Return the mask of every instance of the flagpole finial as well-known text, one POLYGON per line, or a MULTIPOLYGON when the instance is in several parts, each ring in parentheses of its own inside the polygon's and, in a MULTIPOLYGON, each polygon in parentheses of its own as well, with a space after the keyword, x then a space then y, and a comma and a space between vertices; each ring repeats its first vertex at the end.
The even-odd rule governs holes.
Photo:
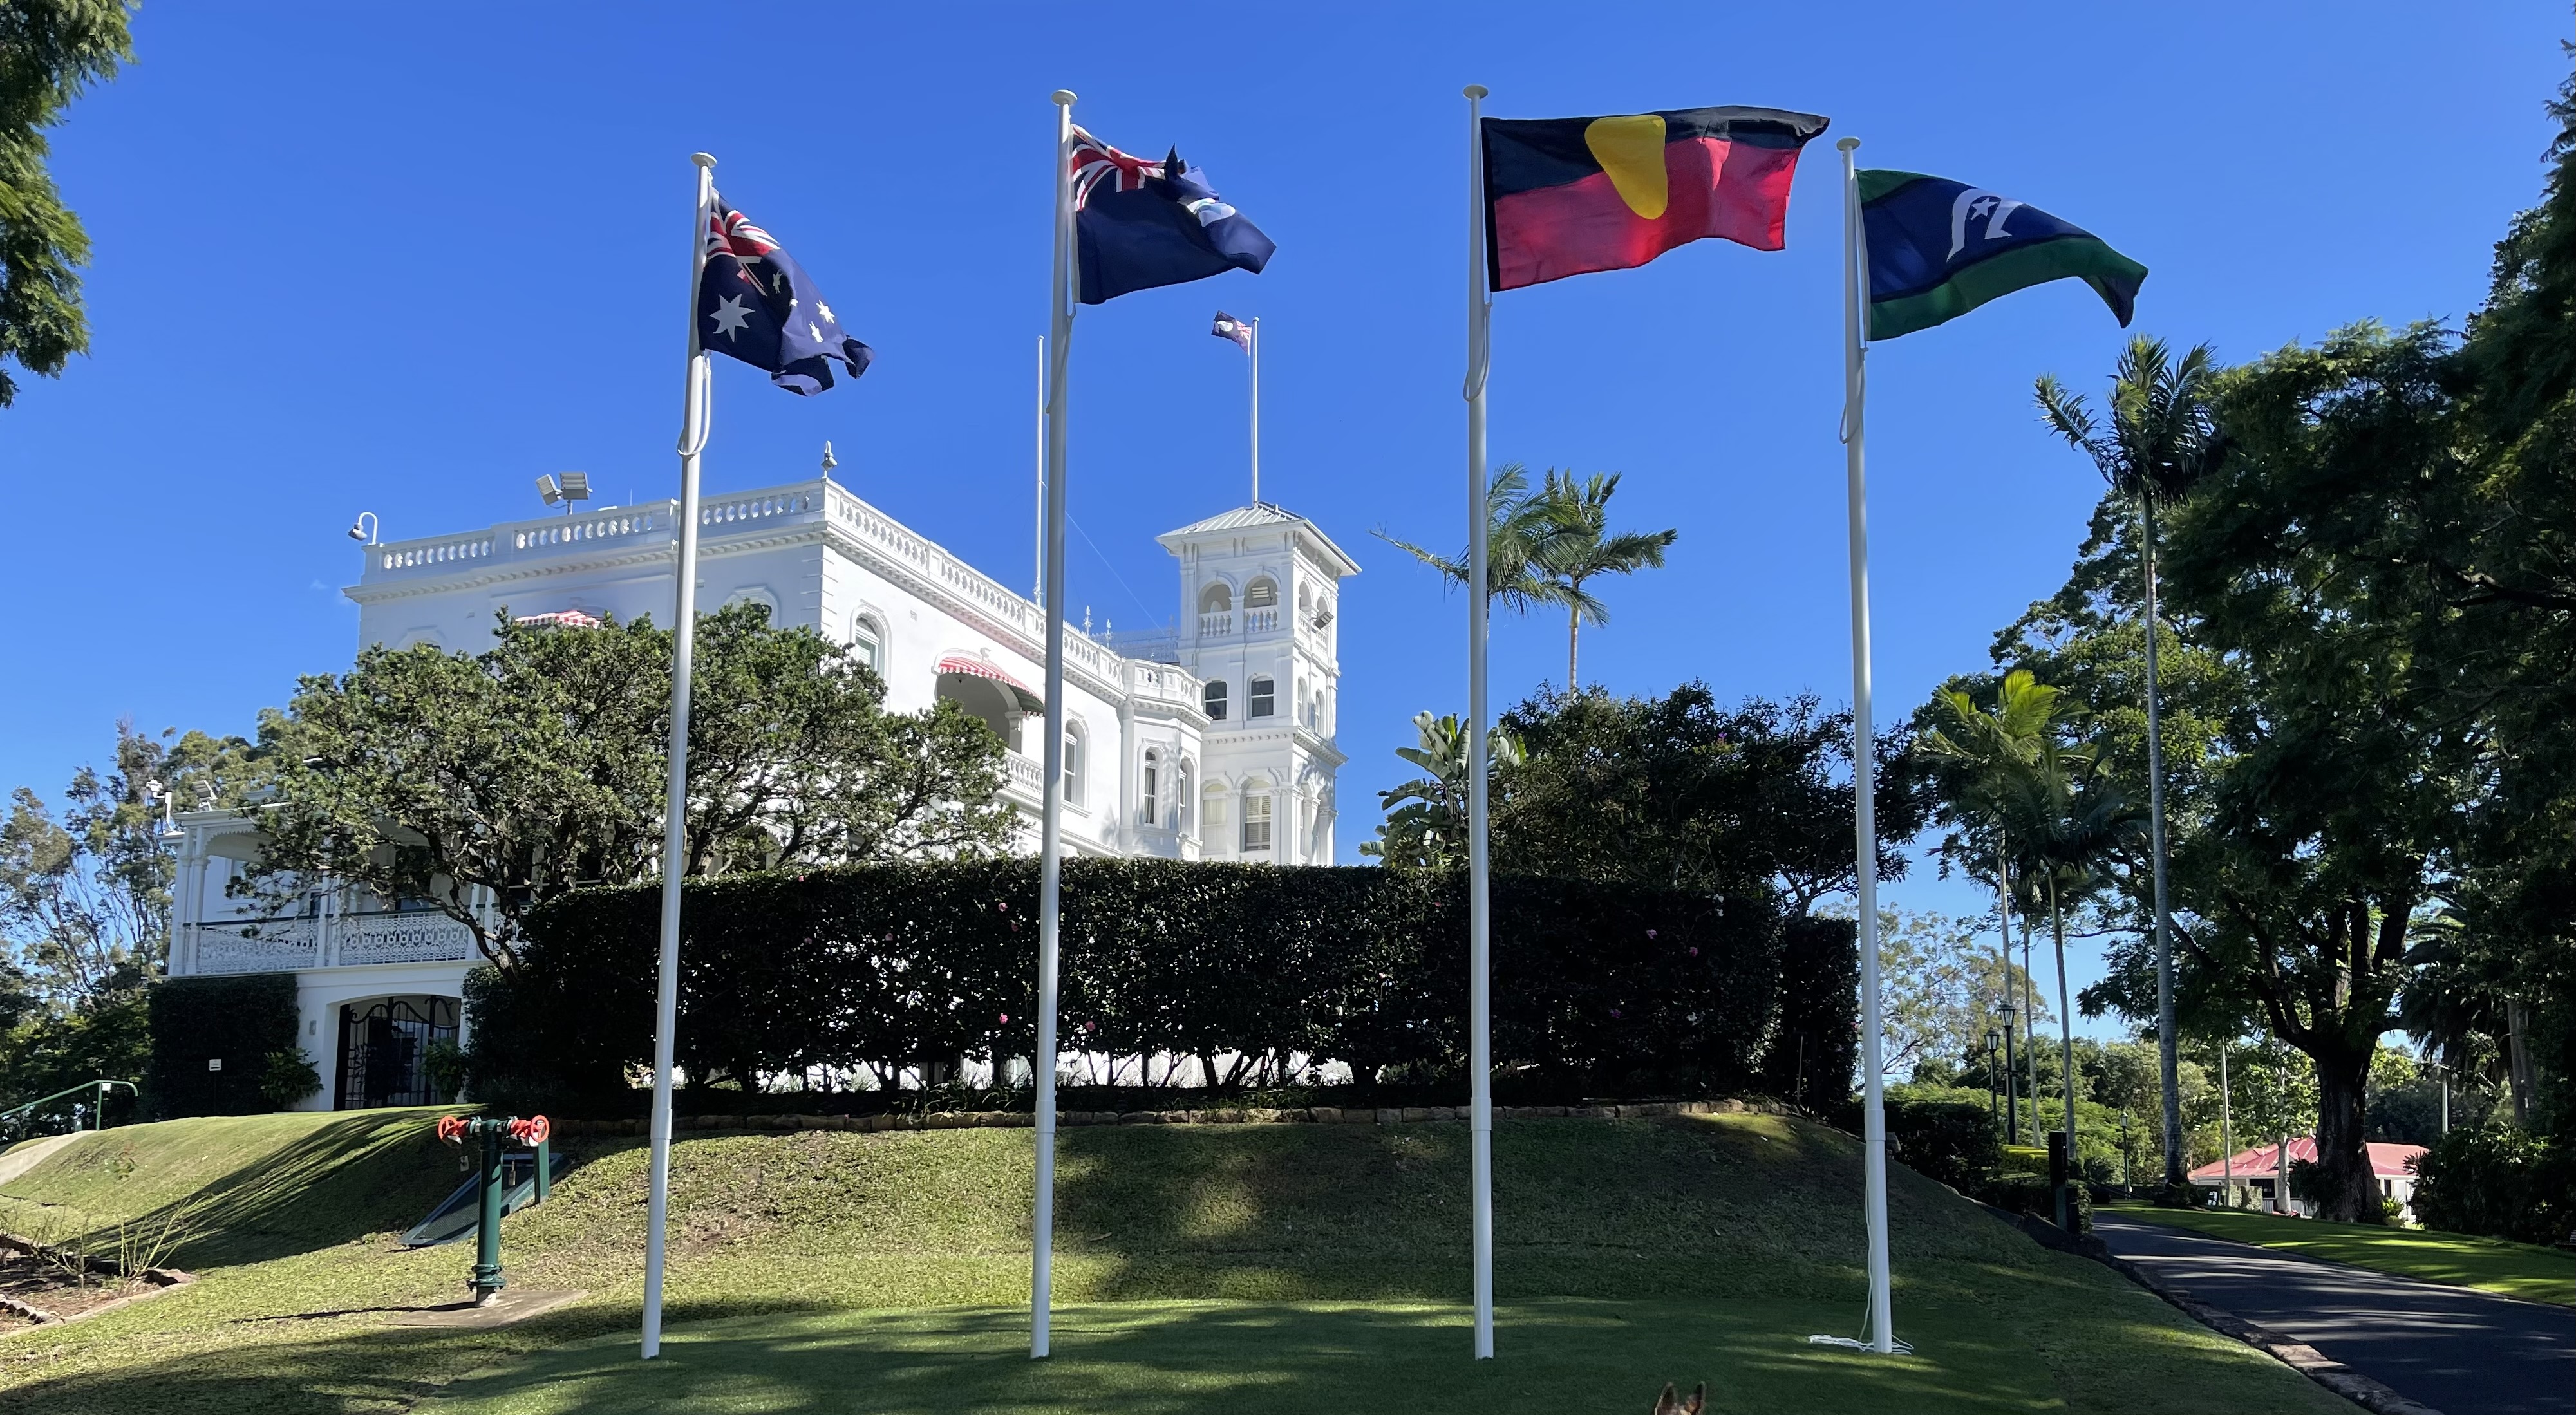
POLYGON ((1472 100, 1480 100, 1487 96, 1489 91, 1482 84, 1468 84, 1463 91, 1464 96, 1472 100))
POLYGON ((1848 153, 1857 149, 1861 141, 1856 137, 1847 136, 1838 140, 1836 145, 1838 150, 1848 153))
POLYGON ((717 165, 717 159, 709 153, 701 151, 692 154, 691 160, 698 167, 711 170, 717 165))
POLYGON ((1078 98, 1071 90, 1059 89, 1053 93, 1052 100, 1056 105, 1070 107, 1078 98))

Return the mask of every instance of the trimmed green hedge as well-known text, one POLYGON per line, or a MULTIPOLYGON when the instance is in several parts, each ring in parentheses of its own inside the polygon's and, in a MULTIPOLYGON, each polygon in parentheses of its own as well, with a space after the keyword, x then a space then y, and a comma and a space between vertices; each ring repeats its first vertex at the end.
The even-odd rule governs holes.
POLYGON ((299 1025, 296 978, 292 974, 273 973, 223 977, 181 977, 154 983, 147 1000, 150 1055, 143 1091, 146 1111, 156 1119, 264 1113, 275 1108, 264 1093, 271 1053, 297 1050, 299 1025), (222 1060, 221 1071, 208 1070, 209 1059, 222 1060))
MULTIPOLYGON (((1298 868, 1129 860, 1076 860, 1065 863, 1061 1012, 1063 1048, 1119 1055, 1294 1052, 1347 1062, 1362 1080, 1432 1081, 1464 1073, 1466 909, 1463 879, 1363 867, 1298 868)), ((684 911, 679 1063, 697 1085, 753 1088, 759 1075, 1031 1054, 1039 867, 1018 859, 984 863, 887 865, 691 882, 684 911)), ((1501 877, 1493 883, 1494 1067, 1506 1079, 1588 1094, 1764 1090, 1784 1010, 1809 1057, 1801 1076, 1819 1093, 1847 1091, 1853 999, 1808 998, 1807 987, 1841 987, 1831 942, 1850 950, 1851 926, 1788 929, 1800 950, 1792 1007, 1781 1007, 1784 933, 1772 902, 1560 880, 1501 877)), ((648 888, 577 892, 536 913, 518 966, 469 978, 470 1088, 485 1100, 596 1107, 631 1098, 630 1071, 649 1063, 658 891, 648 888)))
POLYGON ((1859 1110, 1853 1093, 1859 1054, 1859 962, 1856 921, 1849 919, 1798 917, 1787 920, 1782 928, 1781 997, 1775 1035, 1766 1053, 1758 1083, 1761 1091, 1850 1128, 1857 1127, 1859 1110))

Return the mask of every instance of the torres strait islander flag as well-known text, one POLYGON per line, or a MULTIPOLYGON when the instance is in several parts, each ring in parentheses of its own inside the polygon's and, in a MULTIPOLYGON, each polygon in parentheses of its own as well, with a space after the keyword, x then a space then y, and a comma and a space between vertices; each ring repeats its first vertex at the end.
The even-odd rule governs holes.
POLYGON ((1482 121, 1489 283, 1498 292, 1591 272, 1637 267, 1690 241, 1716 236, 1762 250, 1780 250, 1792 176, 1803 144, 1826 131, 1826 117, 1770 108, 1723 106, 1593 118, 1482 121))
POLYGON ((1857 174, 1868 270, 1870 338, 1889 339, 1945 322, 1997 297, 2028 286, 2064 278, 2082 279, 2097 292, 2124 328, 2131 322, 2136 295, 2149 271, 2086 231, 2030 205, 1966 183, 1896 170, 1862 169, 1857 174))

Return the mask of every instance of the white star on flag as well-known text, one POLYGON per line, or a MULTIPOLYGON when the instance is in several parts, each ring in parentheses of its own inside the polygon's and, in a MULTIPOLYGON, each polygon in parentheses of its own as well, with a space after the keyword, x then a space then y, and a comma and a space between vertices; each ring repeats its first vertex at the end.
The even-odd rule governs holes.
POLYGON ((723 334, 730 339, 747 325, 749 311, 743 297, 733 295, 708 316, 715 321, 716 327, 713 332, 723 334))
POLYGON ((836 322, 836 318, 831 311, 827 303, 818 302, 818 311, 823 321, 828 322, 836 322))

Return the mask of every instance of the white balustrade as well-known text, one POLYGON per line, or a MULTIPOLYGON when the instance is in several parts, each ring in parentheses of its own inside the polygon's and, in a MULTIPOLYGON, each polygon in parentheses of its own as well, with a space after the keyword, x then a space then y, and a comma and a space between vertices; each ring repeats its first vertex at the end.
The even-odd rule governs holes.
POLYGON ((465 924, 441 914, 428 912, 342 914, 331 921, 333 960, 341 964, 409 963, 468 960, 476 955, 472 932, 465 924))
POLYGON ((1247 636, 1274 631, 1278 627, 1279 611, 1275 608, 1249 609, 1244 612, 1244 631, 1247 636))
POLYGON ((318 920, 297 917, 268 920, 252 920, 200 924, 196 947, 196 972, 211 974, 229 974, 288 971, 320 965, 318 920))
POLYGON ((551 546, 592 542, 621 537, 669 532, 672 520, 666 508, 623 508, 607 514, 573 518, 515 531, 512 536, 513 548, 520 551, 551 546))
POLYGON ((1199 615, 1198 633, 1201 638, 1223 637, 1232 634, 1233 615, 1230 611, 1222 612, 1204 612, 1199 615))
POLYGON ((493 538, 488 532, 477 535, 370 548, 380 570, 391 571, 443 565, 489 557, 493 548, 493 538))

